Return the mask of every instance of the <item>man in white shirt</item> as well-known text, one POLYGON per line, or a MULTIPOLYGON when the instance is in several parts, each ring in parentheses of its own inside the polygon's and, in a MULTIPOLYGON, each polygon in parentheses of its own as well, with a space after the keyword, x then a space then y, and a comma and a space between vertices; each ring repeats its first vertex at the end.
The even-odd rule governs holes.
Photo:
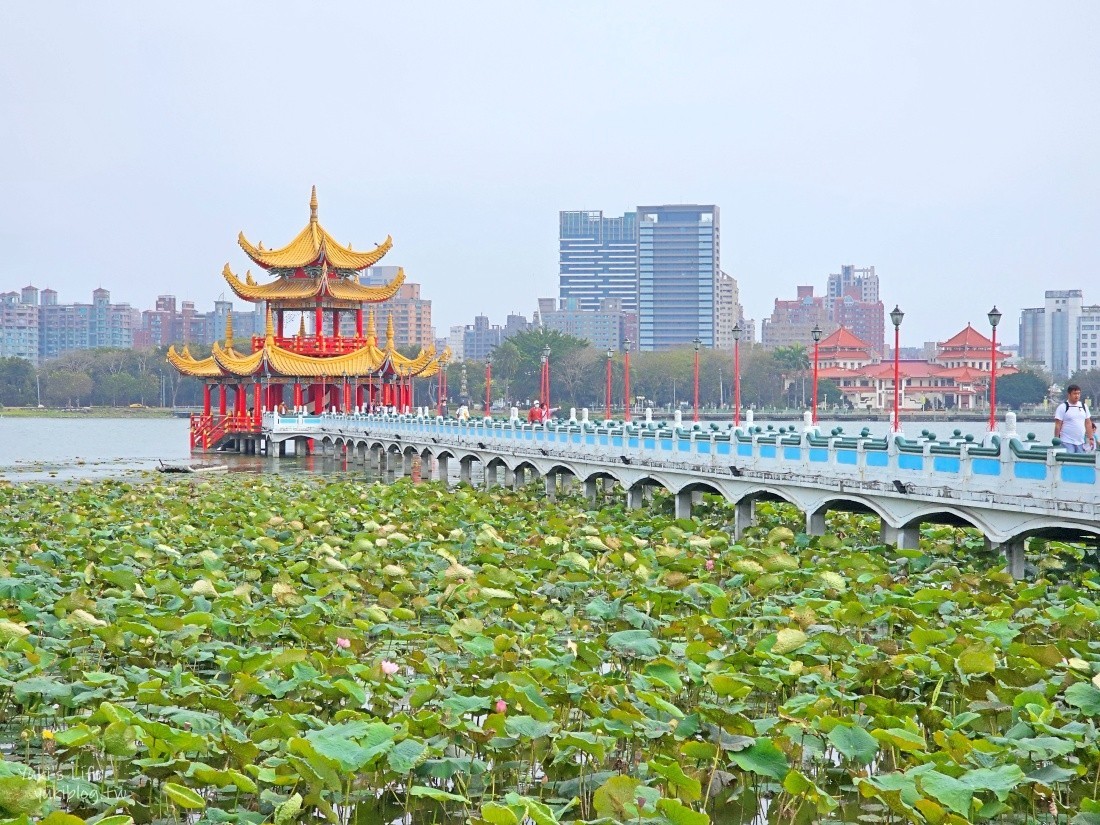
POLYGON ((1095 429, 1088 408, 1081 400, 1081 390, 1078 385, 1072 384, 1067 388, 1067 399, 1058 405, 1055 414, 1054 436, 1060 439, 1068 452, 1081 453, 1095 448, 1095 429))

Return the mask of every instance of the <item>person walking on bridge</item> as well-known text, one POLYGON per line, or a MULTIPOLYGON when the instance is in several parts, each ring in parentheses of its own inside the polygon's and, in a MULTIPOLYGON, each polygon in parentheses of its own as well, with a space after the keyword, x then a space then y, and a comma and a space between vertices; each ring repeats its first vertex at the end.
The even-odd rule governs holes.
POLYGON ((1095 448, 1095 429, 1088 408, 1081 400, 1081 388, 1075 384, 1070 384, 1066 392, 1066 400, 1059 404, 1055 413, 1054 436, 1059 438, 1068 452, 1081 453, 1095 448))

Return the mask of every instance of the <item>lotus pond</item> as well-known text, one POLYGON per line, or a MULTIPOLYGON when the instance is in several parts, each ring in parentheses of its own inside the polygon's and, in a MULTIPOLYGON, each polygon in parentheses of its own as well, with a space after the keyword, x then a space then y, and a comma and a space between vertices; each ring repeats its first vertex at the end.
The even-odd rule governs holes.
POLYGON ((207 482, 127 481, 0 487, 0 714, 0 822, 58 825, 149 823, 433 822, 508 825, 598 821, 682 825, 797 822, 1100 822, 1100 718, 1099 576, 1071 547, 1032 548, 1039 569, 1030 581, 1013 582, 975 536, 946 527, 925 532, 920 553, 877 546, 875 521, 840 515, 821 539, 797 534, 796 512, 760 504, 758 524, 737 544, 730 540, 731 509, 708 498, 690 522, 673 520, 670 501, 658 496, 647 510, 629 511, 610 496, 598 511, 569 496, 551 506, 538 490, 484 492, 403 481, 391 486, 307 477, 237 477, 207 482))

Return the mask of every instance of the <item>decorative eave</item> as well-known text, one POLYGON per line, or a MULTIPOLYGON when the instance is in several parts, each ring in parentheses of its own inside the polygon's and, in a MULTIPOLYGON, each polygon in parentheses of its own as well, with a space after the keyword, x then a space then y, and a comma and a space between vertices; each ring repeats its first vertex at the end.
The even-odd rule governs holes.
POLYGON ((304 300, 321 296, 329 296, 335 300, 359 303, 379 303, 395 296, 406 278, 403 268, 399 268, 393 280, 383 286, 364 286, 350 279, 332 277, 325 268, 320 277, 310 278, 282 277, 266 284, 256 284, 248 272, 243 282, 234 274, 228 262, 223 269, 222 275, 236 295, 243 300, 251 302, 304 300))
POLYGON ((199 378, 206 378, 221 377, 223 374, 221 369, 212 357, 199 360, 194 358, 190 353, 186 344, 181 352, 177 352, 174 346, 170 346, 167 355, 168 362, 176 368, 183 375, 199 378))
POLYGON ((246 254, 258 265, 266 269, 296 269, 320 264, 325 261, 334 268, 340 270, 358 271, 374 265, 385 256, 392 246, 392 235, 372 250, 367 252, 354 252, 350 245, 345 246, 336 241, 318 222, 316 189, 314 185, 311 197, 309 223, 291 242, 282 248, 271 250, 264 249, 262 244, 252 245, 241 232, 238 237, 238 243, 246 254))

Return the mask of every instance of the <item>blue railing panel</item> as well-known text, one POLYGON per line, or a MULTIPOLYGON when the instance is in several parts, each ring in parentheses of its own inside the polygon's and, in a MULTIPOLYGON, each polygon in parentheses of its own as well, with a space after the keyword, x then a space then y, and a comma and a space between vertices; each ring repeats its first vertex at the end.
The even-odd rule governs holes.
POLYGON ((960 472, 961 468, 961 462, 958 458, 943 456, 933 456, 933 471, 938 472, 952 473, 956 474, 960 472))
POLYGON ((852 450, 837 450, 836 455, 838 465, 839 464, 850 465, 855 466, 859 460, 856 452, 852 450))
POLYGON ((1095 466, 1062 465, 1061 470, 1061 480, 1070 483, 1095 484, 1097 474, 1095 466))
POLYGON ((1047 469, 1045 464, 1034 462, 1018 462, 1014 463, 1015 477, 1024 479, 1039 480, 1045 480, 1047 476, 1047 469))
POLYGON ((923 456, 910 454, 898 454, 898 464, 899 468, 908 470, 923 471, 924 465, 923 456))

